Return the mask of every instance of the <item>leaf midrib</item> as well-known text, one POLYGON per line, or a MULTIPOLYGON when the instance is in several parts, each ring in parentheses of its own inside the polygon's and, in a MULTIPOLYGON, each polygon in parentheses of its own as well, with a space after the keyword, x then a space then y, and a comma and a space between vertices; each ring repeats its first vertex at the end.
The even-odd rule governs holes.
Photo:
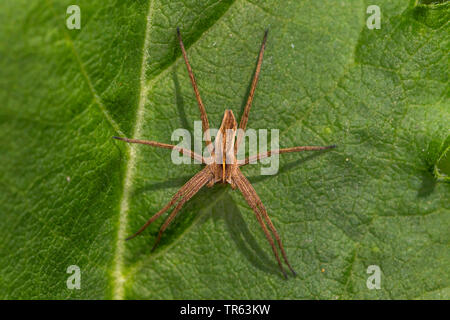
MULTIPOLYGON (((128 218, 129 204, 129 198, 132 178, 134 174, 136 162, 137 149, 135 144, 128 144, 128 150, 126 171, 123 182, 123 187, 122 196, 120 202, 120 207, 118 223, 118 230, 115 247, 116 248, 113 260, 114 267, 112 281, 112 290, 113 298, 117 300, 123 299, 125 279, 123 275, 123 258, 125 247, 124 241, 125 237, 128 218)), ((145 82, 147 67, 149 41, 150 41, 151 18, 153 11, 153 7, 154 1, 149 0, 148 9, 146 17, 145 37, 142 50, 142 57, 140 77, 139 99, 133 135, 135 137, 141 136, 143 120, 144 108, 147 101, 147 96, 149 89, 145 82)))
MULTIPOLYGON (((124 285, 128 277, 123 271, 123 259, 125 247, 126 230, 128 221, 129 199, 132 178, 136 167, 137 149, 137 145, 133 144, 127 144, 128 148, 127 163, 125 176, 123 182, 123 189, 120 203, 120 207, 118 223, 118 231, 116 239, 115 248, 116 248, 113 260, 112 289, 113 299, 120 300, 124 299, 124 285)), ((145 107, 147 100, 147 96, 150 89, 167 71, 181 59, 181 55, 166 67, 159 73, 150 79, 146 79, 146 75, 148 67, 148 51, 150 39, 151 23, 151 18, 153 14, 154 0, 149 0, 148 10, 146 17, 146 21, 145 38, 142 50, 143 53, 141 65, 139 97, 138 107, 136 112, 135 125, 133 135, 135 137, 141 136, 145 107)), ((188 48, 203 37, 204 31, 201 36, 192 43, 188 48)), ((213 25, 217 23, 224 15, 223 13, 214 23, 213 25)), ((232 4, 237 3, 234 0, 232 4)), ((226 11, 227 13, 232 5, 226 11)), ((213 26, 209 26, 209 29, 213 26)))

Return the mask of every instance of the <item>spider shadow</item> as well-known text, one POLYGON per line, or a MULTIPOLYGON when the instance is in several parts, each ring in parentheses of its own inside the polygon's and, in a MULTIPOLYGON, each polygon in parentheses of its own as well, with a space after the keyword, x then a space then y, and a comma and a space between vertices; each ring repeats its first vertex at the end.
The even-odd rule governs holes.
MULTIPOLYGON (((221 185, 217 185, 210 189, 205 187, 200 190, 197 196, 187 203, 182 210, 190 211, 194 208, 200 208, 202 204, 206 203, 205 199, 214 199, 221 198, 214 205, 198 222, 203 223, 211 218, 215 221, 223 220, 230 237, 233 241, 238 249, 253 266, 267 273, 275 274, 279 275, 279 269, 273 258, 265 252, 250 231, 247 224, 243 218, 241 211, 236 204, 229 193, 232 189, 226 190, 229 186, 221 185)), ((181 214, 174 222, 172 226, 166 230, 165 235, 162 239, 159 248, 164 247, 176 241, 177 235, 194 222, 195 214, 192 214, 187 217, 181 214)), ((180 187, 190 179, 192 175, 184 176, 146 185, 133 192, 137 194, 175 187, 180 187)), ((323 150, 298 160, 290 162, 280 168, 279 173, 287 172, 293 168, 305 162, 313 159, 330 150, 323 150)), ((270 176, 255 176, 248 178, 254 183, 270 178, 270 176)), ((144 246, 137 256, 148 254, 148 248, 144 246)), ((150 237, 156 237, 155 233, 150 237)))
POLYGON ((180 177, 168 179, 161 182, 151 183, 152 184, 147 184, 137 189, 133 192, 134 196, 139 194, 158 190, 171 188, 176 187, 181 188, 194 174, 190 175, 185 175, 180 177))
POLYGON ((280 271, 278 266, 275 262, 273 258, 266 253, 253 235, 244 219, 240 210, 227 190, 223 190, 224 193, 221 199, 215 205, 212 211, 212 214, 205 216, 205 220, 211 218, 216 222, 220 220, 223 220, 228 233, 238 249, 249 262, 255 267, 266 273, 280 275, 280 271))
POLYGON ((180 85, 177 73, 174 67, 172 74, 172 75, 175 91, 176 100, 176 104, 179 115, 181 121, 182 127, 190 132, 192 132, 192 128, 189 124, 185 110, 185 106, 184 99, 182 94, 180 85))
MULTIPOLYGON (((161 217, 160 217, 152 223, 147 230, 142 233, 142 236, 138 237, 141 244, 136 246, 135 253, 132 259, 132 263, 136 263, 144 257, 148 256, 149 253, 154 254, 158 254, 158 252, 166 250, 169 247, 178 242, 188 228, 194 223, 196 218, 204 203, 205 195, 209 190, 202 188, 193 198, 184 205, 170 226, 167 228, 154 252, 150 251, 151 246, 154 244, 159 230, 170 213, 173 211, 174 207, 170 209, 161 217)), ((164 183, 157 183, 140 189, 135 192, 141 192, 139 193, 150 191, 159 190, 171 187, 177 186, 178 188, 186 182, 177 183, 177 179, 172 179, 164 183)), ((205 218, 203 216, 200 221, 205 218)), ((157 212, 152 212, 153 214, 157 212)))
MULTIPOLYGON (((222 219, 230 237, 243 256, 255 267, 267 273, 279 275, 278 265, 274 261, 262 248, 250 231, 247 224, 243 218, 242 214, 229 193, 229 186, 221 185, 217 185, 210 189, 205 187, 185 205, 171 226, 166 230, 156 251, 163 250, 164 247, 171 246, 186 229, 194 223, 203 224, 212 218, 215 223, 222 219), (208 211, 203 214, 199 212, 204 205, 210 199, 216 199, 220 198, 208 211), (187 215, 182 214, 184 210, 189 211, 193 210, 198 212, 187 215), (195 220, 199 213, 203 215, 196 223, 195 220)), ((136 191, 139 192, 158 190, 164 188, 172 187, 177 184, 179 179, 172 179, 166 182, 153 184, 136 191)), ((148 245, 143 245, 136 251, 135 260, 137 261, 142 257, 148 255, 148 245)), ((160 227, 151 232, 147 232, 145 236, 145 242, 152 242, 156 236, 156 230, 160 227)))

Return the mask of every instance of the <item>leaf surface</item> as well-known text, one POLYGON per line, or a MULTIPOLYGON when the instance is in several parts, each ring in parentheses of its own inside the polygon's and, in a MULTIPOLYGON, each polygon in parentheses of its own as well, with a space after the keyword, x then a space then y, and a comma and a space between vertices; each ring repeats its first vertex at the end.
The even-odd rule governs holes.
POLYGON ((9 0, 0 3, 0 131, 3 137, 0 149, 0 297, 6 299, 104 298, 131 299, 297 299, 450 298, 449 249, 450 106, 448 102, 449 3, 445 1, 308 1, 206 0, 76 1, 81 9, 81 30, 68 30, 66 9, 74 1, 58 0, 37 1, 9 0), (127 242, 123 241, 169 201, 171 197, 201 166, 172 164, 169 151, 114 141, 111 136, 124 136, 171 143, 172 132, 179 127, 194 132, 194 123, 200 116, 174 31, 180 25, 188 53, 212 126, 218 128, 225 109, 232 109, 238 119, 244 106, 264 29, 270 29, 261 75, 250 115, 250 129, 280 129, 280 147, 338 144, 338 148, 329 152, 282 155, 277 176, 260 176, 261 165, 252 165, 243 169, 262 200, 280 234, 297 276, 284 281, 258 222, 238 191, 222 185, 203 189, 185 206, 163 237, 156 252, 149 251, 165 216, 156 221, 142 236, 127 242), (366 7, 375 4, 381 8, 381 29, 368 30, 366 7), (66 284, 70 264, 81 267, 81 290, 69 290, 66 284), (369 291, 367 267, 375 265, 381 269, 381 289, 369 291))

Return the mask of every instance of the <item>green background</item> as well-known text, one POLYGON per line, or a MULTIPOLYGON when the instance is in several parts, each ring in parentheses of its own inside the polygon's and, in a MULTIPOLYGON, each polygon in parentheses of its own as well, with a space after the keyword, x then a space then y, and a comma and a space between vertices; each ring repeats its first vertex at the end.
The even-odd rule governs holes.
POLYGON ((449 133, 450 113, 448 77, 449 27, 450 4, 446 1, 360 1, 154 0, 128 1, 2 0, 0 8, 0 299, 112 298, 191 299, 395 299, 450 298, 449 208, 449 133), (125 243, 124 239, 161 208, 200 166, 171 164, 170 151, 123 143, 110 138, 115 135, 169 142, 175 128, 193 129, 193 122, 200 119, 196 102, 175 36, 175 26, 180 26, 212 127, 219 127, 224 110, 230 108, 239 119, 245 102, 264 30, 270 29, 262 72, 249 121, 249 129, 280 129, 280 147, 338 144, 338 148, 327 152, 282 155, 277 176, 260 176, 260 165, 243 169, 259 194, 283 240, 285 248, 298 276, 284 281, 267 242, 253 214, 238 191, 223 185, 203 189, 187 204, 165 234, 156 252, 149 252, 164 217, 158 220, 140 237, 125 243), (81 30, 66 29, 66 8, 73 3, 81 7, 81 30), (371 30, 366 27, 367 6, 375 4, 381 8, 381 30, 371 30), (81 267, 81 290, 69 290, 66 285, 68 265, 81 267), (381 267, 381 290, 369 290, 366 285, 369 265, 381 267))

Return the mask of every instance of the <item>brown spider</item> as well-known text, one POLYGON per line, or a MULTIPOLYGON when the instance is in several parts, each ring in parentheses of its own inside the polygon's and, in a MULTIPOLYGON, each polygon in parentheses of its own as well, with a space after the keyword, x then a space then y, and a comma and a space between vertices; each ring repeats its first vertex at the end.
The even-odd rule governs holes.
POLYGON ((179 29, 177 27, 177 34, 183 57, 185 61, 201 114, 202 127, 205 137, 206 144, 210 157, 206 158, 190 150, 173 145, 153 141, 113 137, 116 139, 131 143, 145 144, 151 146, 169 149, 174 149, 206 165, 202 170, 195 175, 184 185, 178 191, 172 198, 159 212, 154 215, 133 235, 125 240, 129 240, 140 234, 155 220, 176 204, 175 208, 161 227, 152 250, 153 251, 159 242, 163 233, 173 220, 184 204, 190 199, 205 185, 211 187, 217 183, 229 183, 233 189, 238 188, 253 211, 271 246, 283 275, 287 278, 273 239, 269 231, 269 228, 275 238, 285 262, 295 276, 295 272, 289 263, 280 238, 264 206, 252 185, 242 173, 240 167, 258 160, 269 157, 274 154, 278 154, 302 151, 331 149, 336 145, 324 146, 301 146, 277 150, 273 150, 248 157, 243 161, 238 161, 236 157, 239 146, 244 136, 251 106, 260 72, 268 31, 265 32, 258 59, 256 70, 253 78, 249 95, 239 126, 241 130, 237 130, 237 124, 232 110, 226 110, 218 134, 213 147, 209 130, 209 124, 205 108, 201 99, 192 69, 189 63, 179 29))

